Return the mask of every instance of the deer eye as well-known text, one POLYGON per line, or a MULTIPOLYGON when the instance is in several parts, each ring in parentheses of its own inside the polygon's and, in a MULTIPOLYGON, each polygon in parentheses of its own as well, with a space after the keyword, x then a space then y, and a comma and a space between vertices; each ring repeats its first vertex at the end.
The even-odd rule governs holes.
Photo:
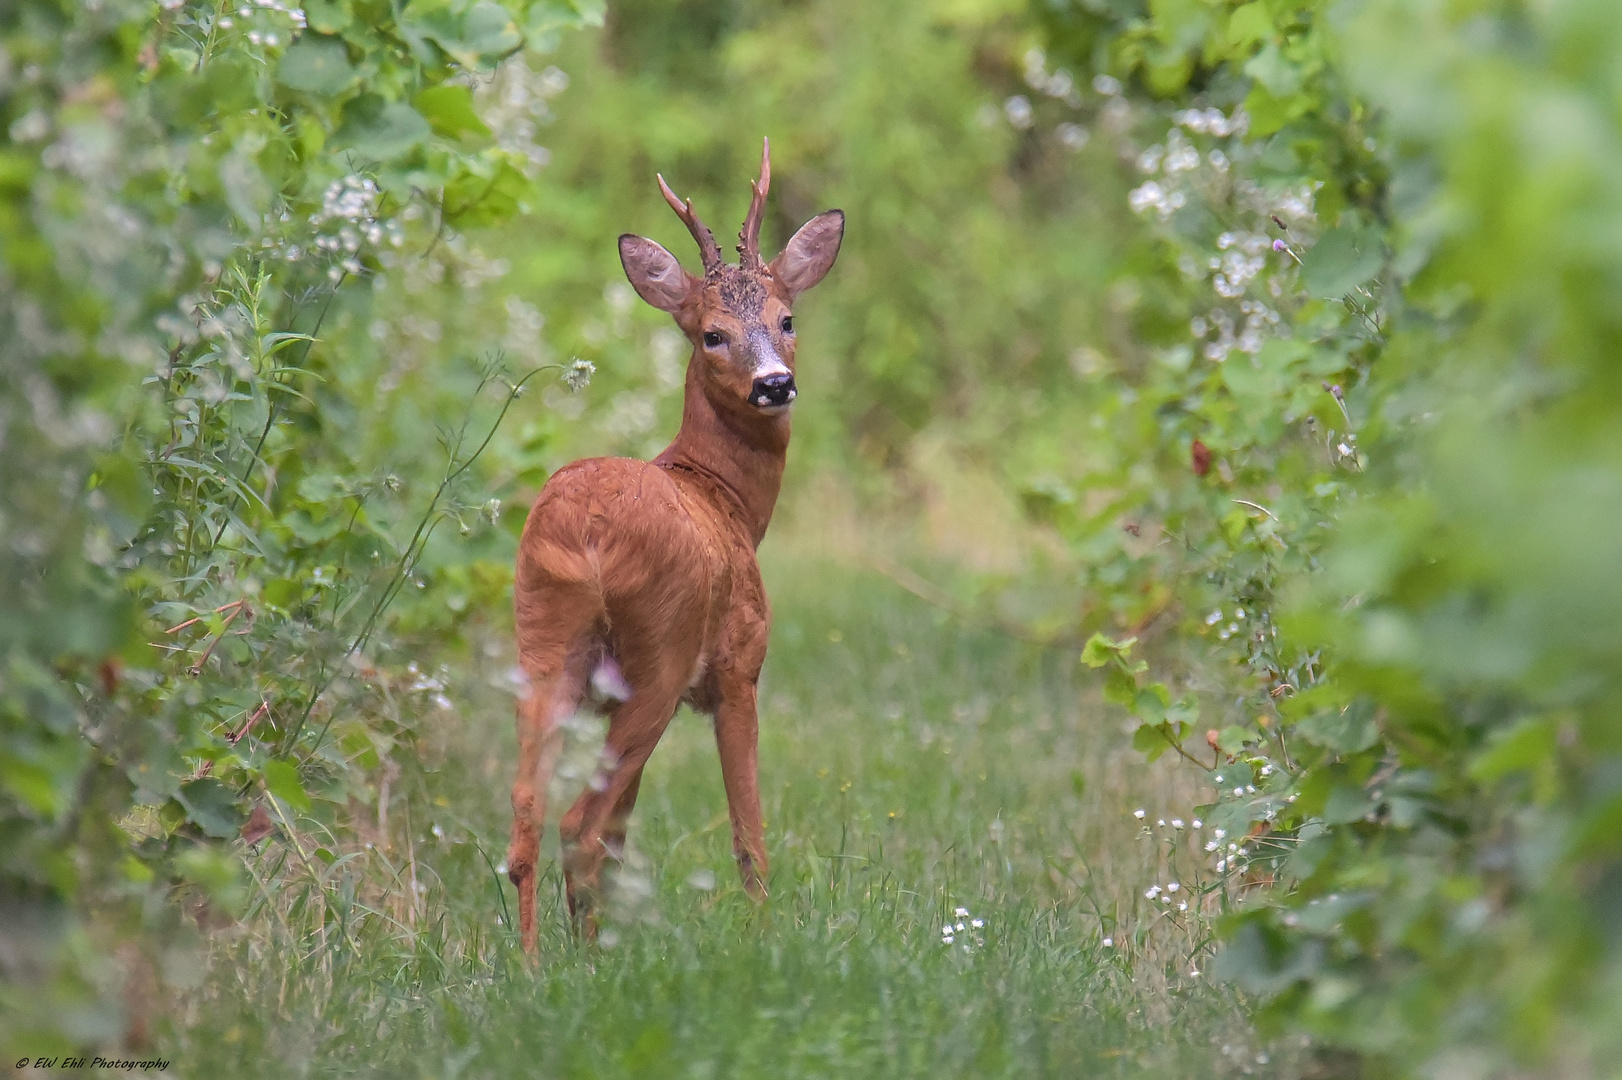
POLYGON ((781 323, 781 329, 786 334, 791 334, 794 332, 793 327, 793 321, 792 316, 785 316, 781 323))
POLYGON ((719 333, 711 331, 703 333, 703 342, 706 347, 711 348, 720 348, 725 342, 724 336, 719 333))

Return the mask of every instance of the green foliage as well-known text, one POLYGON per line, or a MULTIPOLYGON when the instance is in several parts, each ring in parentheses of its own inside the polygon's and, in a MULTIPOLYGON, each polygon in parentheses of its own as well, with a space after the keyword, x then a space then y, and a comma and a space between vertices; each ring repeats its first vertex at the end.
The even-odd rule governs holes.
MULTIPOLYGON (((0 286, 0 746, 0 892, 6 912, 5 1044, 27 1051, 114 1044, 140 1021, 117 1005, 117 979, 88 958, 124 948, 161 953, 175 909, 149 901, 178 890, 234 910, 242 899, 225 841, 236 839, 266 792, 281 812, 318 813, 365 791, 364 772, 401 732, 380 713, 377 678, 367 675, 391 602, 418 571, 435 525, 474 517, 458 486, 481 447, 465 420, 442 431, 446 466, 438 490, 412 491, 369 454, 351 424, 358 401, 342 383, 361 374, 318 343, 329 312, 357 302, 356 284, 398 266, 398 251, 433 243, 462 217, 488 220, 501 196, 516 207, 527 158, 491 142, 468 107, 466 84, 538 35, 581 21, 576 8, 463 0, 398 9, 366 0, 331 0, 303 10, 269 2, 238 10, 212 3, 39 3, 8 5, 0 24, 0 286)), ((495 383, 520 388, 491 363, 476 371, 468 398, 495 383)))
MULTIPOLYGON (((588 961, 531 999, 462 992, 506 947, 487 933, 504 888, 486 847, 415 861, 425 789, 399 794, 437 752, 425 736, 448 681, 436 665, 481 612, 504 602, 516 523, 492 498, 522 495, 577 453, 655 451, 675 424, 684 344, 621 281, 611 237, 627 228, 689 256, 650 180, 655 169, 696 204, 721 236, 741 218, 757 137, 774 138, 776 179, 766 232, 777 243, 812 212, 843 205, 852 224, 839 270, 804 311, 803 396, 792 476, 847 467, 883 492, 907 488, 943 448, 950 467, 1005 479, 1034 519, 1063 539, 1070 568, 1041 582, 1044 627, 1078 624, 1108 701, 1133 716, 1131 745, 1195 766, 1207 791, 1184 824, 1149 815, 1163 873, 1137 910, 1092 908, 1100 932, 1141 935, 1127 968, 1090 953, 1079 914, 1003 974, 1089 981, 1158 966, 1178 991, 1221 934, 1217 969, 1255 999, 1261 1017, 1358 1053, 1366 1071, 1488 1075, 1557 1055, 1578 1072, 1616 1059, 1620 536, 1617 20, 1603 1, 1111 0, 627 4, 312 0, 242 9, 198 2, 28 0, 0 12, 0 1033, 29 1050, 117 1044, 140 1025, 121 1000, 145 963, 170 989, 196 987, 177 911, 242 913, 314 1008, 340 985, 355 1005, 346 1017, 420 1008, 427 1041, 466 1046, 483 1017, 553 1007, 588 961), (534 383, 506 437, 485 438, 518 391, 515 371, 600 369, 599 407, 534 383), (476 900, 437 940, 417 888, 443 867, 476 900)), ((789 920, 826 936, 772 938, 725 977, 799 950, 816 960, 770 984, 788 1016, 809 976, 836 995, 836 926, 872 919, 864 972, 921 1010, 939 972, 914 963, 906 939, 934 903, 884 885, 823 910, 810 885, 789 920)), ((949 1001, 975 1016, 942 1060, 1014 1072, 1042 1029, 977 1009, 998 981, 949 1001)), ((681 1031, 655 1015, 663 983, 614 1015, 645 1020, 604 1069, 637 1069, 679 1051, 681 1031)), ((973 776, 928 772, 907 798, 948 816, 972 804, 973 776)), ((770 671, 829 682, 871 670, 841 653, 770 671)), ((1008 894, 1045 886, 1036 846, 970 869, 1022 867, 1008 894)), ((660 948, 701 963, 694 937, 647 944, 627 982, 658 968, 660 948)), ((1026 1009, 1096 1009, 1076 986, 1031 991, 1026 1009)), ((875 751, 877 775, 912 775, 916 746, 875 751)), ((1064 790, 1097 802, 1113 780, 1071 769, 1064 790)), ((492 790, 500 761, 467 769, 469 789, 492 790)), ((1091 836, 1043 842, 1080 853, 1102 846, 1091 836)), ((1032 756, 1012 724, 1006 744, 975 746, 1032 756)))
MULTIPOLYGON (((1251 888, 1243 913, 1223 916, 1218 971, 1257 998, 1262 1014, 1361 1053, 1364 1069, 1498 1075, 1524 1063, 1563 1060, 1579 1072, 1617 1059, 1610 1025, 1622 985, 1614 923, 1622 865, 1617 828, 1619 555, 1616 250, 1585 241, 1622 213, 1615 97, 1606 80, 1620 25, 1605 3, 1569 0, 1539 7, 1371 1, 1340 6, 1316 3, 1040 4, 1051 57, 1098 77, 1097 118, 1122 133, 1122 155, 1146 175, 1131 201, 1148 226, 1127 270, 1143 349, 1121 357, 1113 407, 1102 417, 1119 463, 1082 462, 1042 485, 1070 491, 1055 519, 1090 565, 1089 582, 1119 624, 1143 635, 1220 720, 1208 735, 1220 797, 1201 812, 1247 842, 1211 856, 1251 888)), ((1106 694, 1143 716, 1124 650, 1096 636, 1082 658, 1110 671, 1106 694)))

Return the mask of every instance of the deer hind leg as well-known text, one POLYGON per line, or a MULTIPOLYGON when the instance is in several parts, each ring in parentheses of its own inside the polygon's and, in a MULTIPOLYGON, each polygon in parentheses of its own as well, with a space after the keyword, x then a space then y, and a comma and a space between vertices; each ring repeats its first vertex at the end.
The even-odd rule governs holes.
POLYGON ((602 847, 607 857, 619 861, 623 860, 629 820, 637 798, 644 769, 638 768, 630 779, 624 791, 611 808, 602 833, 602 847))
POLYGON ((593 939, 596 933, 595 909, 601 896, 600 877, 605 857, 622 855, 628 818, 635 801, 644 766, 676 710, 682 692, 678 685, 657 685, 637 689, 631 698, 614 709, 605 745, 604 768, 559 822, 566 891, 570 910, 584 938, 593 939))
POLYGON ((546 810, 548 789, 562 743, 562 722, 578 708, 584 694, 592 648, 590 638, 596 617, 588 605, 547 604, 544 631, 529 624, 533 621, 520 618, 520 657, 529 684, 517 705, 518 766, 512 793, 514 818, 507 860, 508 874, 518 893, 521 943, 526 952, 533 953, 537 948, 536 903, 536 869, 546 810))

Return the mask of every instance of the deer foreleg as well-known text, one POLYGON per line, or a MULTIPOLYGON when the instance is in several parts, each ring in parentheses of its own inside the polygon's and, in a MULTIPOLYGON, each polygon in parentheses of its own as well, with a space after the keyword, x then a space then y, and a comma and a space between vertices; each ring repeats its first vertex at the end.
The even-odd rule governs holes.
POLYGON ((764 826, 760 802, 757 759, 758 727, 756 688, 753 682, 740 682, 734 687, 723 687, 722 698, 715 715, 715 731, 734 838, 734 852, 745 889, 756 901, 766 898, 768 867, 763 835, 764 826))

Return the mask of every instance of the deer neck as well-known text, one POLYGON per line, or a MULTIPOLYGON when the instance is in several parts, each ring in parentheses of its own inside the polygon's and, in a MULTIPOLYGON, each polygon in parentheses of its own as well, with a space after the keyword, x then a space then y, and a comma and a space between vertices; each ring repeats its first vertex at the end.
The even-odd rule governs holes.
POLYGON ((737 416, 716 407, 693 372, 694 364, 689 366, 681 428, 670 446, 654 460, 657 465, 694 472, 723 509, 739 520, 757 547, 766 533, 780 490, 789 438, 789 417, 737 416))

